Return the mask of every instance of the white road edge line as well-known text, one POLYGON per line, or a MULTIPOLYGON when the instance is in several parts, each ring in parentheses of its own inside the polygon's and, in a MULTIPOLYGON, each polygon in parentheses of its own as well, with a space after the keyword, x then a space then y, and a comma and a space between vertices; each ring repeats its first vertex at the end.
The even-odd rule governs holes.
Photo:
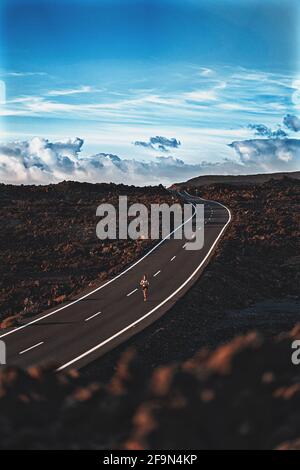
POLYGON ((138 289, 137 288, 131 292, 127 294, 127 298, 128 297, 135 293, 138 289))
MULTIPOLYGON (((173 234, 193 218, 195 214, 195 211, 192 216, 171 232, 140 259, 116 276, 102 285, 81 297, 45 315, 12 330, 2 335, 0 335, 0 339, 10 335, 23 329, 42 320, 51 316, 58 312, 63 310, 77 303, 102 289, 108 285, 115 281, 122 276, 132 269, 143 260, 147 257, 154 251, 163 243, 170 238, 171 235, 173 234)), ((196 205, 192 204, 194 208, 194 210, 196 205)))
POLYGON ((172 262, 176 257, 177 256, 173 256, 170 261, 172 262))
POLYGON ((85 319, 86 322, 92 319, 101 314, 101 311, 85 319))
POLYGON ((208 258, 229 224, 231 222, 232 216, 230 211, 227 207, 220 203, 215 202, 227 210, 229 215, 229 219, 220 232, 218 236, 205 257, 194 271, 185 282, 163 301, 149 312, 115 334, 79 356, 68 362, 59 367, 56 371, 58 372, 66 368, 82 359, 88 355, 94 352, 113 340, 121 335, 144 320, 166 303, 171 299, 187 285, 197 273, 201 268, 208 258))
POLYGON ((160 275, 161 270, 157 271, 153 276, 154 277, 156 277, 159 273, 160 275))
POLYGON ((35 345, 20 352, 19 351, 19 355, 21 355, 41 345, 45 343, 43 342, 41 342, 35 345))

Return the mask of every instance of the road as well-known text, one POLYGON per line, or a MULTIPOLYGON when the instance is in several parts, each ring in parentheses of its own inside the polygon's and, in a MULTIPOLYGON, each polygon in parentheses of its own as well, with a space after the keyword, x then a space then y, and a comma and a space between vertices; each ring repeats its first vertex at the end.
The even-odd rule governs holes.
POLYGON ((168 239, 161 241, 143 257, 113 279, 103 284, 96 289, 57 307, 32 318, 26 323, 2 334, 0 339, 6 343, 8 365, 17 365, 24 368, 34 365, 54 364, 57 371, 73 368, 78 369, 88 364, 151 324, 169 310, 187 291, 200 276, 231 219, 230 211, 224 206, 212 201, 204 201, 185 193, 180 195, 189 203, 205 203, 204 247, 200 251, 185 250, 185 240, 168 239), (139 283, 143 273, 147 273, 150 282, 149 301, 144 303, 139 283))

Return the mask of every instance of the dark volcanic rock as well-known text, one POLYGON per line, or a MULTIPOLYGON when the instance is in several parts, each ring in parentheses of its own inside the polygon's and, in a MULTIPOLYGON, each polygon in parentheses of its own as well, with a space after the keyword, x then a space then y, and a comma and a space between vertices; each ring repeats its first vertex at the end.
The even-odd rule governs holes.
POLYGON ((31 316, 66 300, 84 288, 98 284, 119 271, 138 257, 152 245, 149 241, 141 240, 133 241, 129 240, 101 241, 96 237, 96 225, 99 220, 96 216, 96 210, 99 204, 106 202, 111 203, 118 207, 118 196, 128 196, 128 204, 138 202, 147 204, 171 201, 171 196, 162 186, 141 188, 130 186, 110 184, 94 184, 70 182, 64 182, 56 185, 42 186, 15 186, 0 184, 0 246, 0 328, 10 327, 24 317, 31 316))

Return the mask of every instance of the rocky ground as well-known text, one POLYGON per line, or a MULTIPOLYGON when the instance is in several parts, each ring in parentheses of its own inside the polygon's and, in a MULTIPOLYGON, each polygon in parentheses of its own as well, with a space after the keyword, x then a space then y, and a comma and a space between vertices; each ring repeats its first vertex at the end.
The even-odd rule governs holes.
MULTIPOLYGON (((292 364, 292 342, 300 337, 300 328, 294 325, 300 320, 299 303, 300 260, 299 255, 299 226, 300 182, 287 178, 282 181, 271 181, 260 186, 234 187, 225 184, 201 188, 201 196, 223 202, 233 211, 233 221, 211 262, 200 279, 169 313, 130 341, 77 374, 59 375, 37 369, 26 372, 11 368, 2 371, 0 377, 0 447, 5 448, 64 448, 189 449, 242 448, 253 449, 280 448, 299 448, 300 436, 300 367, 292 364), (282 333, 295 327, 290 333, 282 333)), ((196 192, 197 188, 189 187, 189 192, 196 192)))
POLYGON ((128 196, 128 205, 136 201, 147 204, 171 201, 169 193, 162 187, 139 188, 110 184, 89 184, 64 182, 57 185, 41 186, 20 186, 0 185, 0 246, 0 328, 11 326, 27 317, 59 304, 78 293, 83 289, 97 284, 114 275, 137 258, 150 247, 151 242, 143 240, 134 241, 130 240, 100 241, 96 236, 96 224, 100 219, 96 217, 96 209, 100 203, 111 203, 118 207, 118 195, 128 196))

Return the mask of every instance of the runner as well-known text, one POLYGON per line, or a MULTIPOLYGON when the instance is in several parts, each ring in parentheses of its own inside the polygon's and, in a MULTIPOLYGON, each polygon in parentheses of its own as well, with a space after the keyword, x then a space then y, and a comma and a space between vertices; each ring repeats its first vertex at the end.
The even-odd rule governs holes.
POLYGON ((148 298, 149 280, 148 282, 147 276, 145 273, 141 281, 140 282, 140 287, 142 288, 143 292, 144 301, 146 302, 148 298))

